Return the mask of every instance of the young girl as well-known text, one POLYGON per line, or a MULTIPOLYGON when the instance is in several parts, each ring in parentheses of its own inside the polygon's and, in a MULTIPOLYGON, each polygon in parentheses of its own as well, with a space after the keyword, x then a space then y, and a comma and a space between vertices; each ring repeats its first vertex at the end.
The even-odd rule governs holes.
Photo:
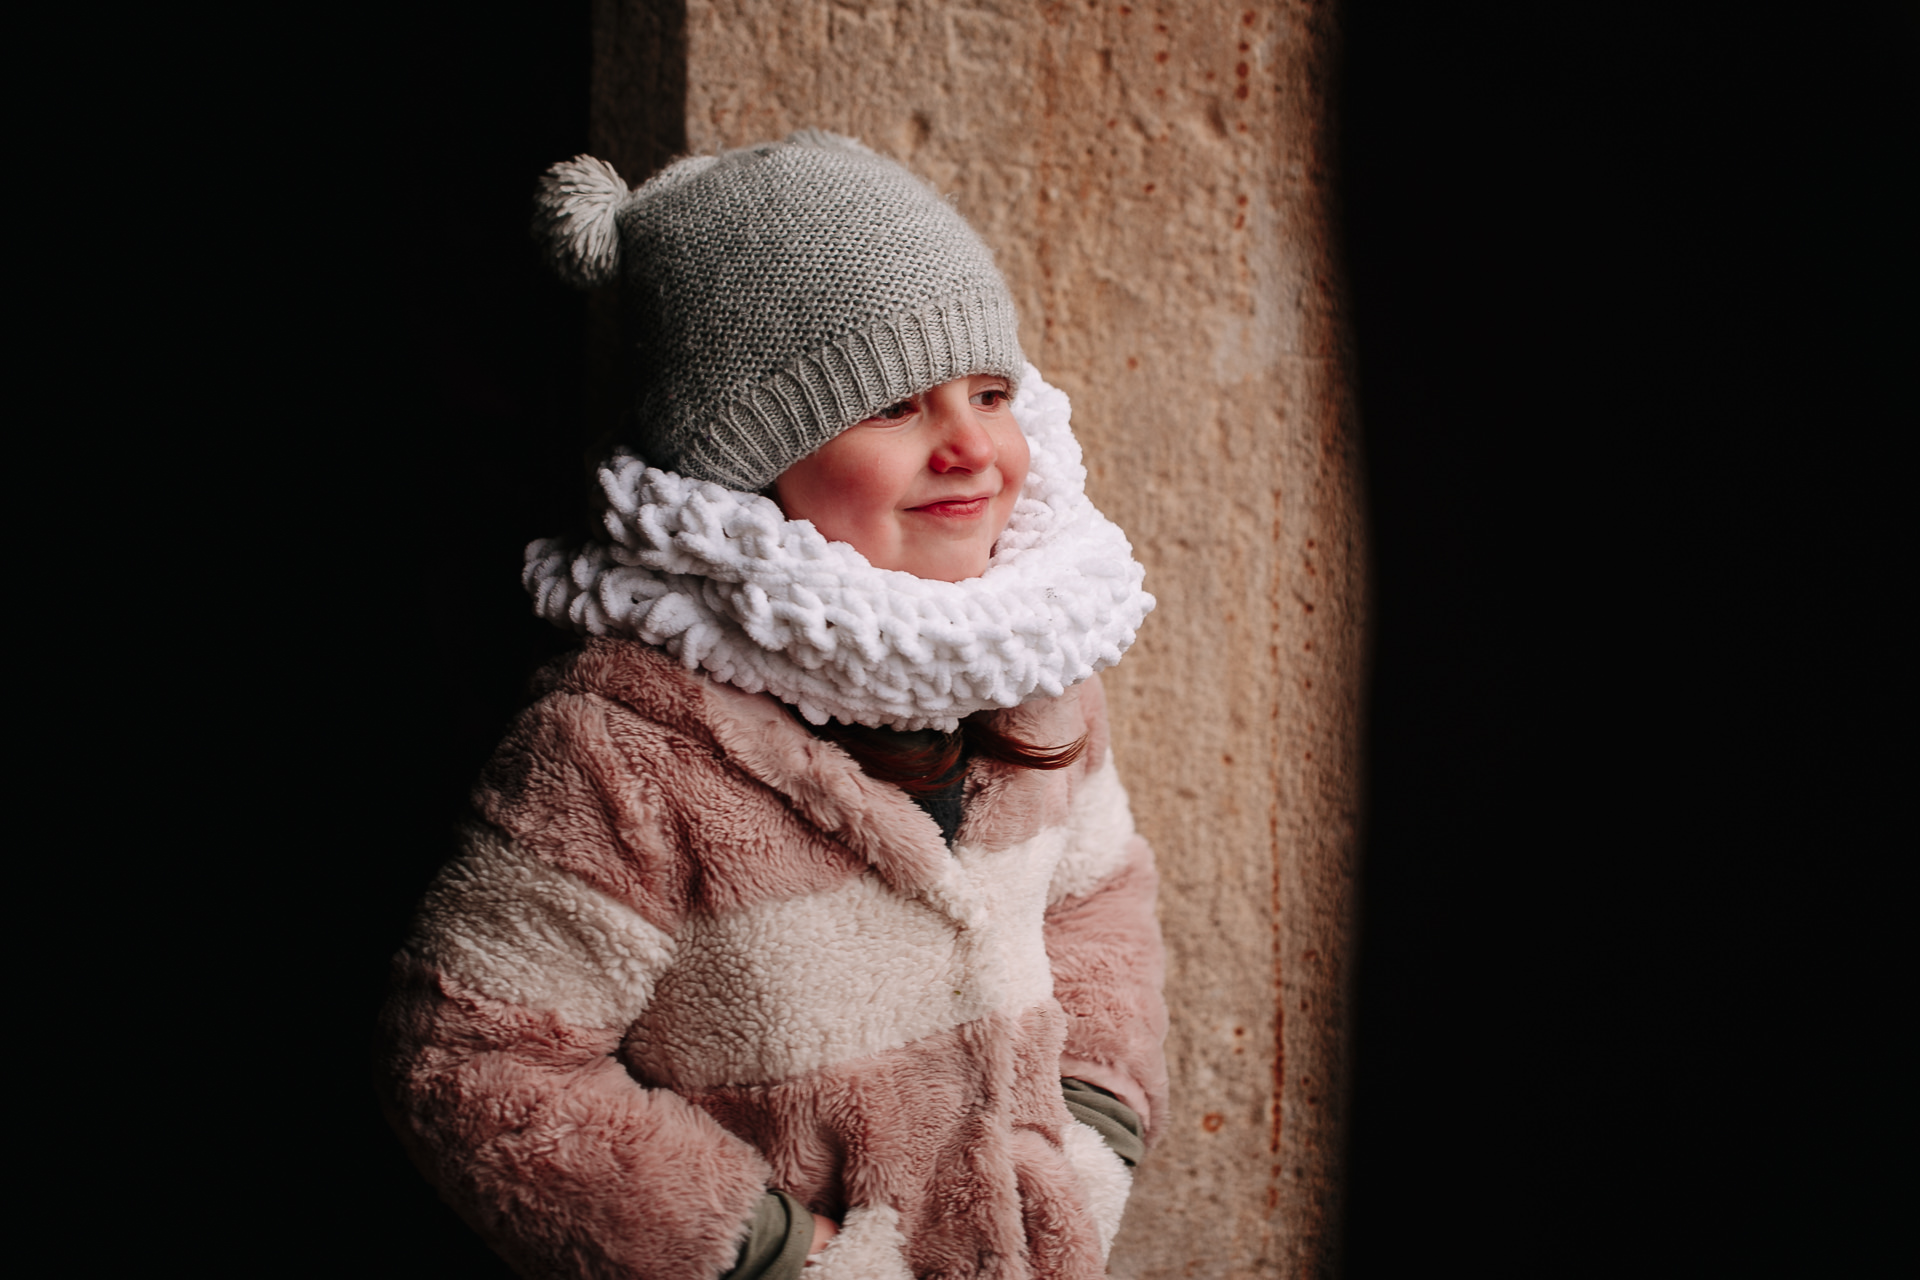
POLYGON ((605 163, 583 157, 549 170, 538 198, 536 233, 562 273, 581 286, 620 281, 638 388, 632 446, 601 468, 606 539, 578 548, 532 543, 523 577, 542 615, 585 635, 582 649, 553 666, 479 781, 464 850, 428 891, 384 1017, 383 1073, 397 1129, 443 1194, 522 1275, 695 1280, 893 1280, 903 1277, 1099 1277, 1139 1160, 1166 1112, 1154 867, 1112 765, 1098 671, 1118 661, 1152 604, 1124 535, 1089 503, 1066 400, 1023 361, 1011 299, 986 247, 950 206, 899 166, 844 138, 808 131, 775 143, 680 161, 632 192, 605 163))

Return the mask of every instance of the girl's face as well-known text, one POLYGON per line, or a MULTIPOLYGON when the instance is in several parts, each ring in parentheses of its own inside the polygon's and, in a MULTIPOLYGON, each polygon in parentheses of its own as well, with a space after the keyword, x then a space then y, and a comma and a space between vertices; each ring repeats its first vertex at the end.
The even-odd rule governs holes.
POLYGON ((976 375, 941 384, 851 427, 783 472, 774 483, 774 496, 789 519, 808 519, 827 539, 849 543, 877 567, 901 570, 929 580, 957 581, 981 575, 1021 491, 1030 460, 1028 445, 1012 415, 1008 381, 998 376, 976 375))

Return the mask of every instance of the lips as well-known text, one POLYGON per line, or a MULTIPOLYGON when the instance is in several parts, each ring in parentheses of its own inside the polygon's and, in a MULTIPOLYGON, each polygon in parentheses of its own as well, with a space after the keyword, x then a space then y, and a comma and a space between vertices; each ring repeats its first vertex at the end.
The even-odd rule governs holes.
POLYGON ((976 495, 942 499, 908 509, 917 513, 956 518, 968 518, 984 513, 993 494, 980 494, 976 495))

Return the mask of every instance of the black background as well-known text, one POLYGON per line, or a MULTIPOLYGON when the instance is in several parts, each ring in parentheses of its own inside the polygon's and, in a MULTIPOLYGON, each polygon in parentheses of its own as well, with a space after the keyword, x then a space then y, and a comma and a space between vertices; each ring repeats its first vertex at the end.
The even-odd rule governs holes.
MULTIPOLYGON (((1901 1005, 1880 986, 1895 964, 1895 799, 1904 780, 1891 619, 1906 580, 1891 569, 1907 411, 1886 390, 1911 365, 1915 22, 1910 7, 1791 12, 1695 4, 1610 7, 1349 0, 1339 96, 1345 243, 1378 588, 1345 1271, 1369 1279, 1456 1265, 1480 1275, 1885 1273, 1896 1207, 1894 1049, 1901 1005)), ((238 1123, 205 1252, 278 1270, 445 1276, 506 1274, 408 1168, 378 1117, 365 1064, 387 958, 448 842, 469 779, 517 706, 527 673, 566 642, 529 616, 514 574, 523 540, 576 520, 584 482, 585 301, 547 278, 525 237, 527 199, 540 169, 586 148, 588 6, 413 4, 330 16, 273 38, 298 71, 236 73, 203 118, 277 176, 248 199, 291 206, 298 228, 241 281, 232 348, 250 362, 220 483, 259 529, 235 556, 264 587, 242 661, 194 643, 196 670, 234 671, 217 725, 206 923, 176 939, 242 1007, 204 1107, 238 1123)))

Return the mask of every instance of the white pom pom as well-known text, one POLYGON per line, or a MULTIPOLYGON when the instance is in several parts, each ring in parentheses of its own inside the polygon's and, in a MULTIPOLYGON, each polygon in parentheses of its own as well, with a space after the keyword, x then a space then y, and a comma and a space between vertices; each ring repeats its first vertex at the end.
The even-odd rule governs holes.
POLYGON ((594 157, 584 155, 551 166, 541 177, 536 195, 532 231, 556 271, 568 282, 582 288, 594 288, 614 281, 619 264, 620 244, 616 215, 632 194, 612 166, 594 157))

